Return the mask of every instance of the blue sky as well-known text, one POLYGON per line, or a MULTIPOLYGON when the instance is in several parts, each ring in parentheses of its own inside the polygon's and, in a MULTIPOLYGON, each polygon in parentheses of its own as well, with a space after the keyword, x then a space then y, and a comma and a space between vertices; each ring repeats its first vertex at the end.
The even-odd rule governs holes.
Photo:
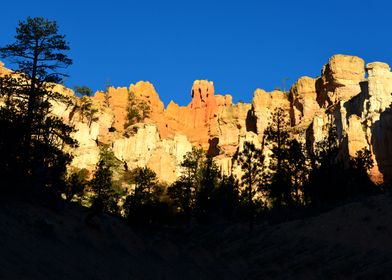
POLYGON ((360 56, 367 62, 380 61, 392 64, 392 24, 391 20, 392 6, 388 1, 343 1, 264 1, 260 0, 222 1, 207 0, 191 1, 155 1, 147 0, 139 1, 113 0, 109 1, 53 0, 31 1, 19 0, 2 3, 0 34, 0 46, 12 42, 17 22, 29 16, 41 16, 55 20, 59 23, 61 33, 66 34, 71 50, 69 54, 74 63, 67 71, 70 76, 66 81, 66 86, 87 85, 94 90, 104 89, 106 85, 127 86, 140 80, 147 80, 152 82, 166 105, 172 99, 183 106, 189 103, 192 83, 197 79, 214 80, 215 92, 224 94, 231 93, 235 101, 242 100, 250 103, 256 87, 271 90, 282 86, 282 80, 287 77, 287 88, 300 77, 306 75, 314 77, 319 75, 321 68, 333 54, 340 53, 360 56))

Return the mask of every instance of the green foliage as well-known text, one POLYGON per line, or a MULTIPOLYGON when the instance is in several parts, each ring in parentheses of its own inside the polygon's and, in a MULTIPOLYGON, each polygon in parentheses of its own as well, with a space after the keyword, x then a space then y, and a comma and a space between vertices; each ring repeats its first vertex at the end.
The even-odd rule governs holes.
POLYGON ((288 118, 283 109, 277 108, 272 116, 272 121, 265 131, 265 141, 270 148, 272 153, 270 159, 269 169, 270 171, 268 175, 266 187, 267 193, 273 205, 279 207, 283 205, 288 205, 292 203, 292 186, 290 178, 291 171, 289 166, 290 156, 289 152, 290 144, 289 135, 287 130, 289 126, 288 118))
POLYGON ((356 156, 349 159, 349 167, 347 171, 349 173, 347 185, 347 196, 352 197, 360 195, 365 195, 374 194, 381 191, 370 179, 368 174, 374 165, 371 153, 367 148, 363 148, 363 149, 356 152, 356 156))
POLYGON ((356 152, 356 157, 350 159, 350 166, 355 170, 362 172, 368 172, 374 165, 373 159, 372 159, 370 150, 366 149, 368 148, 363 148, 363 149, 356 152))
POLYGON ((188 152, 185 156, 181 166, 183 169, 182 176, 168 188, 168 195, 173 201, 179 212, 184 216, 185 220, 189 220, 194 209, 195 209, 197 193, 198 193, 201 181, 201 174, 204 157, 204 151, 201 149, 193 148, 192 152, 188 152))
POLYGON ((86 117, 89 127, 91 127, 92 122, 97 121, 98 119, 98 115, 99 111, 98 108, 94 107, 93 102, 91 98, 91 94, 92 92, 90 88, 86 86, 75 86, 74 88, 76 93, 80 94, 82 96, 79 101, 79 102, 75 104, 74 110, 80 110, 81 117, 81 121, 84 121, 84 117, 86 117))
POLYGON ((112 171, 118 167, 119 166, 119 162, 115 156, 113 152, 109 147, 108 145, 104 145, 100 147, 100 160, 102 160, 107 167, 112 171))
POLYGON ((149 105, 143 100, 137 99, 134 93, 131 90, 128 95, 128 106, 127 117, 127 121, 124 125, 124 129, 136 123, 143 121, 144 119, 149 117, 150 113, 151 110, 149 105))
POLYGON ((195 206, 196 214, 200 221, 207 221, 213 213, 216 202, 215 200, 216 192, 219 183, 219 179, 220 175, 219 170, 214 161, 212 156, 207 155, 206 159, 203 161, 200 173, 200 185, 197 192, 196 197, 195 206))
POLYGON ((217 210, 224 219, 230 220, 234 218, 239 208, 240 204, 239 185, 237 180, 232 176, 224 176, 220 181, 215 193, 215 200, 217 210))
POLYGON ((97 164, 95 173, 93 178, 90 183, 93 192, 92 203, 92 208, 95 212, 99 213, 103 212, 113 214, 117 214, 119 210, 118 203, 118 193, 115 189, 113 185, 113 170, 117 165, 113 152, 106 147, 104 147, 101 149, 99 162, 97 164))
POLYGON ((16 30, 15 42, 0 49, 1 56, 15 63, 19 67, 16 71, 29 80, 31 85, 41 88, 43 82, 51 82, 60 83, 65 74, 58 73, 57 70, 68 66, 72 64, 72 60, 68 58, 65 52, 69 50, 68 44, 65 40, 65 36, 58 34, 58 27, 56 22, 40 17, 33 18, 29 17, 24 21, 20 21, 16 30))
POLYGON ((290 140, 289 144, 288 153, 289 154, 288 161, 288 167, 290 171, 289 173, 290 179, 290 183, 293 189, 292 194, 297 205, 304 203, 303 192, 303 186, 307 179, 309 171, 307 159, 304 153, 304 149, 302 145, 298 141, 294 139, 295 140, 290 140))
POLYGON ((249 142, 244 142, 243 150, 235 155, 235 160, 240 164, 243 174, 241 177, 241 186, 242 186, 240 190, 241 196, 246 203, 250 205, 253 204, 254 199, 258 192, 261 188, 263 180, 264 166, 264 157, 263 153, 261 149, 256 148, 254 144, 249 142))
POLYGON ((312 163, 313 167, 326 166, 331 166, 336 164, 339 160, 338 155, 340 148, 340 144, 338 138, 336 126, 337 125, 328 123, 327 126, 327 137, 321 141, 317 143, 312 156, 312 163))
POLYGON ((76 196, 82 196, 86 187, 88 183, 87 179, 89 175, 89 173, 87 169, 83 168, 84 169, 79 169, 72 172, 68 177, 66 181, 64 192, 65 196, 68 201, 70 201, 76 196))
POLYGON ((315 147, 313 151, 310 155, 312 169, 309 175, 309 180, 304 187, 305 197, 307 203, 319 205, 334 203, 345 198, 344 190, 345 178, 344 163, 342 159, 338 158, 339 148, 340 150, 339 143, 336 131, 336 126, 332 124, 328 124, 327 130, 328 134, 323 140, 315 144, 315 147))
POLYGON ((42 18, 29 18, 25 21, 21 21, 16 31, 15 42, 0 49, 1 57, 11 61, 18 67, 14 76, 0 77, 0 95, 6 101, 0 109, 0 123, 2 130, 8 132, 1 135, 0 146, 1 160, 0 167, 2 175, 7 177, 17 172, 20 185, 26 186, 30 185, 37 188, 50 187, 57 190, 61 190, 60 186, 64 184, 66 168, 72 157, 64 151, 64 145, 75 146, 75 142, 70 136, 73 128, 63 123, 61 119, 51 115, 51 101, 69 102, 68 98, 54 91, 52 82, 59 83, 65 75, 57 70, 66 67, 73 62, 64 54, 69 48, 63 36, 58 34, 58 28, 56 23, 42 18), (3 155, 8 154, 7 149, 13 157, 3 155))
POLYGON ((235 156, 235 160, 237 160, 240 165, 243 172, 241 179, 241 185, 240 194, 243 202, 247 211, 246 210, 249 220, 249 224, 250 230, 252 230, 254 221, 255 211, 255 200, 257 196, 258 192, 261 188, 263 180, 264 170, 264 157, 262 149, 256 148, 254 144, 249 142, 244 143, 243 151, 239 152, 235 156))
POLYGON ((75 92, 81 95, 82 96, 84 96, 91 97, 92 93, 92 90, 88 87, 84 85, 85 86, 75 86, 74 88, 75 92))
POLYGON ((343 159, 339 154, 340 149, 335 125, 328 125, 328 136, 323 140, 316 144, 315 150, 311 158, 313 167, 310 173, 308 182, 304 187, 307 203, 320 206, 336 204, 358 196, 374 194, 381 190, 372 183, 368 175, 369 170, 372 168, 373 164, 370 151, 366 149, 361 150, 356 153, 356 157, 350 158, 348 162, 343 159))

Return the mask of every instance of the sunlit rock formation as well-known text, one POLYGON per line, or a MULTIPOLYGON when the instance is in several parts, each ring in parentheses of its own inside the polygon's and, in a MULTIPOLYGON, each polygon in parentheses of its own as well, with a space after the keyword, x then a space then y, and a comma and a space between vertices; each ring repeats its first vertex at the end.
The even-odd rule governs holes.
MULTIPOLYGON (((79 143, 78 148, 71 150, 74 155, 73 166, 93 170, 99 158, 99 145, 106 144, 112 148, 117 159, 130 169, 140 166, 147 166, 154 170, 162 181, 173 182, 181 173, 181 163, 185 154, 195 146, 200 147, 214 157, 223 174, 238 174, 240 168, 231 160, 236 151, 241 149, 245 140, 262 147, 264 131, 270 123, 273 112, 277 107, 286 110, 291 126, 289 130, 291 135, 311 147, 326 137, 328 124, 335 123, 342 148, 341 156, 348 158, 365 147, 370 150, 375 163, 370 175, 373 180, 379 183, 392 178, 392 115, 390 106, 392 102, 392 74, 388 65, 379 61, 367 64, 359 57, 343 55, 334 55, 322 69, 320 77, 313 78, 304 76, 298 79, 287 93, 277 90, 270 92, 256 88, 251 104, 244 103, 232 104, 232 96, 215 94, 214 82, 203 80, 196 80, 190 90, 189 95, 190 101, 187 106, 181 106, 171 101, 166 108, 152 84, 144 81, 125 87, 108 87, 106 92, 97 91, 91 99, 93 106, 97 109, 96 118, 89 123, 78 109, 81 101, 72 91, 61 85, 56 85, 55 90, 71 98, 74 105, 54 102, 53 113, 61 117, 76 128, 74 136, 79 143), (126 127, 130 95, 148 105, 149 115, 140 122, 126 127)), ((12 73, 0 63, 0 75, 12 73)))

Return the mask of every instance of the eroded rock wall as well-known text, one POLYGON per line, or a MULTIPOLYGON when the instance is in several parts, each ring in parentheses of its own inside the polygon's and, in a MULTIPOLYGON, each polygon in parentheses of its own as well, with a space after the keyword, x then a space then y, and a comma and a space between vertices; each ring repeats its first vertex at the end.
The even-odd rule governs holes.
MULTIPOLYGON (((344 55, 336 55, 331 57, 318 78, 300 77, 288 92, 277 91, 267 92, 261 89, 256 89, 251 104, 241 103, 233 104, 231 95, 217 95, 212 82, 205 80, 196 80, 189 93, 190 103, 186 106, 180 106, 171 101, 166 110, 152 83, 142 81, 127 87, 115 88, 110 86, 107 92, 97 92, 92 99, 94 107, 98 109, 97 119, 89 123, 78 111, 66 104, 60 103, 53 104, 53 112, 75 126, 76 130, 74 135, 80 146, 71 152, 75 155, 73 166, 93 170, 99 156, 99 145, 103 143, 112 147, 116 157, 131 169, 138 166, 147 166, 154 170, 160 179, 169 183, 174 181, 181 173, 180 165, 185 154, 195 146, 201 147, 214 156, 223 174, 237 174, 239 170, 232 160, 234 153, 243 146, 244 141, 250 141, 261 147, 264 132, 271 120, 272 115, 276 108, 282 108, 287 112, 291 125, 290 134, 310 146, 326 137, 328 124, 334 123, 346 157, 355 156, 356 152, 367 147, 372 153, 375 165, 371 172, 372 180, 379 182, 392 179, 392 74, 388 65, 380 62, 365 64, 361 58, 344 55), (127 114, 130 93, 150 107, 150 114, 145 120, 124 130, 124 125, 127 121, 127 114), (365 69, 369 77, 365 78, 365 69)), ((56 84, 56 90, 70 97, 76 104, 81 101, 73 95, 73 91, 56 84)), ((11 72, 0 64, 0 76, 11 72)))

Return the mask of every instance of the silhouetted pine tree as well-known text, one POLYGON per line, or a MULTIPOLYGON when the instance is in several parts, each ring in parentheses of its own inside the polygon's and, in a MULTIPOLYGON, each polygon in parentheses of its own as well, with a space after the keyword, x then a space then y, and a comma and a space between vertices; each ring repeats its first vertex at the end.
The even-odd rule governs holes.
POLYGON ((264 157, 262 149, 256 148, 254 144, 249 142, 245 142, 242 151, 237 152, 234 158, 239 164, 243 172, 240 182, 241 187, 240 191, 241 199, 245 206, 249 222, 249 230, 253 229, 255 215, 256 211, 255 206, 255 201, 258 191, 262 188, 262 184, 264 175, 264 157))
POLYGON ((218 211, 225 219, 230 220, 235 218, 240 205, 239 184, 237 180, 232 176, 223 176, 219 182, 219 184, 215 193, 215 197, 216 205, 218 211))
POLYGON ((327 136, 321 141, 315 144, 315 148, 310 154, 310 158, 312 165, 312 169, 309 175, 309 180, 304 189, 307 203, 318 205, 326 205, 340 201, 346 198, 346 176, 345 165, 343 159, 338 157, 340 146, 339 140, 337 136, 336 126, 333 124, 328 124, 327 129, 327 136))
POLYGON ((96 170, 94 174, 93 178, 90 183, 91 188, 93 192, 92 201, 92 207, 93 215, 99 214, 103 212, 113 214, 117 214, 119 209, 118 204, 118 200, 119 196, 113 185, 113 170, 117 165, 113 152, 105 146, 101 148, 99 161, 96 166, 96 170))
POLYGON ((161 201, 164 190, 162 186, 158 182, 156 174, 154 171, 146 167, 143 168, 139 167, 130 171, 129 175, 130 183, 134 186, 134 190, 127 197, 123 207, 124 207, 125 215, 130 223, 137 224, 154 224, 163 223, 169 209, 166 204, 161 201))
POLYGON ((196 195, 196 203, 195 208, 197 216, 201 222, 205 222, 214 215, 216 215, 217 208, 216 207, 216 190, 219 183, 219 176, 220 176, 218 168, 215 163, 212 156, 207 155, 206 159, 203 161, 200 174, 200 185, 196 195))
POLYGON ((289 162, 290 156, 289 150, 290 148, 290 141, 288 131, 289 123, 288 118, 283 109, 277 108, 273 114, 271 122, 264 132, 266 144, 270 148, 272 153, 270 157, 268 177, 266 188, 269 197, 273 205, 280 208, 283 205, 291 205, 293 201, 292 196, 292 192, 291 171, 289 162))
POLYGON ((54 90, 54 83, 59 83, 65 75, 61 73, 60 69, 68 66, 72 62, 65 53, 69 48, 64 35, 59 35, 56 22, 41 18, 29 18, 25 21, 20 21, 16 31, 15 42, 0 49, 1 57, 12 62, 16 67, 14 74, 0 78, 0 96, 5 102, 0 109, 0 123, 2 131, 0 138, 0 167, 2 175, 11 179, 6 186, 14 188, 12 181, 17 180, 17 187, 30 185, 36 188, 50 187, 60 189, 63 184, 67 164, 71 161, 71 156, 63 150, 65 145, 75 145, 75 141, 69 136, 73 130, 60 119, 51 114, 51 102, 56 101, 67 102, 67 98, 54 90), (16 171, 18 176, 14 178, 16 171))
POLYGON ((374 164, 371 153, 366 147, 356 152, 356 157, 350 158, 349 163, 348 175, 347 194, 348 197, 358 196, 365 195, 370 195, 380 193, 381 189, 372 182, 369 176, 369 173, 374 164))
POLYGON ((175 205, 186 221, 189 221, 193 212, 195 208, 196 198, 200 186, 201 180, 201 174, 202 166, 205 154, 202 149, 193 148, 192 152, 188 152, 184 158, 183 162, 181 164, 182 170, 183 168, 182 174, 179 179, 170 186, 167 191, 168 196, 171 198, 175 205))
POLYGON ((304 203, 303 192, 303 185, 307 182, 309 170, 307 158, 306 158, 303 147, 300 142, 295 139, 289 141, 288 156, 288 167, 290 171, 289 174, 290 178, 290 182, 293 189, 292 194, 294 197, 295 202, 299 205, 304 203))
POLYGON ((88 182, 87 177, 88 179, 89 172, 87 169, 83 168, 84 169, 79 169, 75 170, 69 174, 65 183, 64 189, 63 192, 67 200, 70 201, 76 196, 82 196, 84 193, 85 189, 87 186, 88 182))

